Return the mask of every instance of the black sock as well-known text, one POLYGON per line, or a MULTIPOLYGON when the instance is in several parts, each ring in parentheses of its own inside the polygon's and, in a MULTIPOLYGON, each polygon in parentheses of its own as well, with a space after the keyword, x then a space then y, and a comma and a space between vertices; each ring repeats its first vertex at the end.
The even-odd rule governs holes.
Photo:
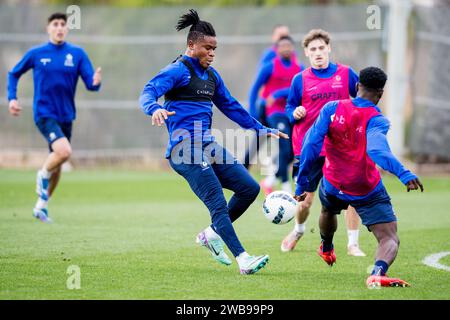
POLYGON ((333 235, 331 236, 325 236, 321 233, 320 235, 322 240, 323 247, 322 251, 325 252, 331 251, 333 248, 333 235))

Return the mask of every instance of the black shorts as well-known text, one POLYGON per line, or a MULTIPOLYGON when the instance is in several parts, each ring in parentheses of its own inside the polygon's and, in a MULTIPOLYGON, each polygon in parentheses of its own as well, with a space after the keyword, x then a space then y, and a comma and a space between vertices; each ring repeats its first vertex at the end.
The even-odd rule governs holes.
POLYGON ((41 118, 35 123, 41 133, 48 142, 49 150, 51 152, 53 151, 51 147, 52 143, 61 138, 67 138, 70 142, 72 133, 72 122, 59 122, 55 119, 51 118, 41 118))
MULTIPOLYGON (((325 162, 325 156, 320 156, 313 165, 310 173, 308 176, 309 185, 308 186, 304 191, 309 192, 314 192, 316 191, 323 176, 323 174, 322 169, 325 162)), ((292 175, 294 182, 296 182, 298 174, 300 161, 300 156, 295 156, 294 159, 292 175)))

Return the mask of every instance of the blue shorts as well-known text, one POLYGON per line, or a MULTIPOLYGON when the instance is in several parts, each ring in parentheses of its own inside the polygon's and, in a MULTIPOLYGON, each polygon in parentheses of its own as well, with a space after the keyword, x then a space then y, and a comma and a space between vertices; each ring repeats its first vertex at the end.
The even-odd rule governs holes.
POLYGON ((325 208, 330 214, 340 214, 341 210, 347 209, 349 205, 355 208, 362 221, 362 224, 369 228, 369 226, 382 223, 387 223, 397 221, 389 196, 385 188, 365 199, 359 200, 345 201, 327 192, 326 191, 322 182, 319 189, 319 197, 323 208, 325 208))
POLYGON ((49 151, 51 152, 53 151, 51 147, 52 143, 61 138, 66 137, 70 142, 72 133, 72 122, 59 122, 55 119, 51 118, 41 118, 35 123, 41 133, 47 141, 49 146, 49 151))
MULTIPOLYGON (((323 174, 322 169, 325 162, 325 156, 320 156, 313 165, 311 169, 310 173, 308 177, 309 184, 308 188, 306 188, 305 192, 314 192, 316 191, 323 176, 323 174)), ((298 174, 300 162, 299 163, 300 157, 295 155, 294 159, 292 175, 294 181, 296 182, 298 174)))

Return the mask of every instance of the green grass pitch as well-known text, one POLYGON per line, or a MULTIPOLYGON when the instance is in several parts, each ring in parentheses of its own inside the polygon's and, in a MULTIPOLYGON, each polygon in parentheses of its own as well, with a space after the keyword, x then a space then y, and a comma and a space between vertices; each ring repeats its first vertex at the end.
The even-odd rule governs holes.
MULTIPOLYGON (((396 261, 389 271, 389 275, 401 277, 413 285, 409 288, 383 288, 379 290, 369 290, 364 286, 368 268, 373 262, 376 240, 363 226, 360 230, 360 245, 369 256, 360 258, 346 256, 346 232, 343 216, 339 217, 339 225, 335 240, 337 264, 330 269, 315 253, 319 244, 318 221, 319 202, 317 196, 307 228, 307 232, 294 252, 286 254, 280 251, 280 241, 293 225, 276 226, 265 220, 261 210, 263 194, 234 225, 244 246, 250 254, 270 254, 270 263, 256 275, 240 276, 235 260, 230 267, 220 265, 212 259, 206 249, 198 247, 194 241, 196 234, 209 223, 209 215, 206 209, 190 190, 186 182, 174 172, 159 173, 140 171, 77 171, 65 173, 49 208, 54 224, 46 225, 32 218, 31 210, 36 198, 34 191, 35 171, 0 170, 0 299, 450 299, 450 272, 432 268, 423 264, 422 259, 431 254, 450 250, 450 178, 422 178, 426 191, 407 193, 400 182, 387 175, 384 180, 399 220, 400 251, 396 261), (66 285, 68 277, 67 270, 73 264, 80 268, 81 289, 69 290, 66 285)), ((450 266, 450 255, 439 262, 450 266)))

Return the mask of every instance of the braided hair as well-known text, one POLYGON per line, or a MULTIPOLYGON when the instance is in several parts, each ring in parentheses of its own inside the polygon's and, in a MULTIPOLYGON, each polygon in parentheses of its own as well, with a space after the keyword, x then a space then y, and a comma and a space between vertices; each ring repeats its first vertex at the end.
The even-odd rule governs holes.
POLYGON ((190 9, 188 13, 184 14, 180 17, 176 26, 176 30, 180 31, 190 26, 189 32, 187 37, 187 41, 191 40, 191 41, 195 42, 201 39, 206 36, 210 36, 215 37, 216 35, 215 31, 212 25, 208 22, 200 20, 199 16, 196 10, 190 9))

